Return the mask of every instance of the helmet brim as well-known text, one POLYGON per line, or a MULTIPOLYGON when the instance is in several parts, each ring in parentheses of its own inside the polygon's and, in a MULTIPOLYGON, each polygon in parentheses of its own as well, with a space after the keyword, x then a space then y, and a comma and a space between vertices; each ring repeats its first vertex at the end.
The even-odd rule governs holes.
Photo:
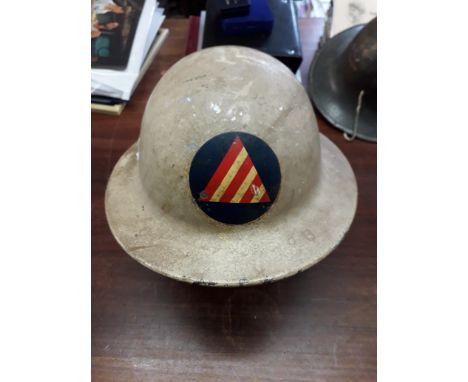
MULTIPOLYGON (((217 222, 206 216, 212 222, 203 227, 197 226, 176 218, 163 207, 154 205, 148 197, 140 181, 138 166, 138 149, 136 143, 126 151, 115 166, 108 183, 105 199, 105 209, 111 231, 123 249, 138 262, 157 273, 185 282, 213 286, 232 287, 268 283, 294 275, 309 268, 330 254, 343 238, 351 226, 357 206, 357 184, 352 168, 343 154, 329 139, 321 134, 321 173, 312 193, 300 204, 278 218, 270 218, 270 210, 255 221, 241 225, 229 225, 217 222)), ((203 214, 194 203, 193 208, 203 214)))

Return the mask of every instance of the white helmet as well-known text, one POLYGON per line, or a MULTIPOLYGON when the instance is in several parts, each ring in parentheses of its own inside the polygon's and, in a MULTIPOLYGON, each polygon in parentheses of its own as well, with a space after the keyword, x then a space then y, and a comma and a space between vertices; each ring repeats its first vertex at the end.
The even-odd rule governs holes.
POLYGON ((128 254, 147 267, 159 273, 182 281, 207 285, 226 286, 250 285, 274 281, 297 273, 315 264, 329 254, 340 242, 351 225, 356 210, 357 188, 353 172, 347 160, 332 142, 319 133, 314 113, 305 90, 286 66, 267 54, 246 47, 222 46, 202 50, 180 60, 161 78, 148 101, 142 123, 139 141, 122 156, 114 168, 106 190, 106 213, 113 235, 128 254))

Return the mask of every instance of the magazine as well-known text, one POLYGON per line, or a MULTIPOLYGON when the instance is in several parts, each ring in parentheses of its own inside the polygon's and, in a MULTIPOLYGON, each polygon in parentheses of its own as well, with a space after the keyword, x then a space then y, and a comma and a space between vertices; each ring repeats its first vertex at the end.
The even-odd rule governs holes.
POLYGON ((92 0, 91 47, 91 64, 92 68, 105 68, 118 69, 122 70, 126 68, 129 58, 132 45, 145 0, 92 0))

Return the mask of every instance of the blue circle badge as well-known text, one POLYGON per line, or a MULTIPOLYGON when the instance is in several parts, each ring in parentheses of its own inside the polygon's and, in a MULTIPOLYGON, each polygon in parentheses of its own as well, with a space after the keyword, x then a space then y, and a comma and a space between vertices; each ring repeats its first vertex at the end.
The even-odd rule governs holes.
POLYGON ((205 143, 193 157, 189 174, 189 182, 192 195, 196 203, 207 215, 216 220, 228 224, 242 224, 254 220, 266 212, 275 200, 279 191, 281 180, 280 166, 277 157, 269 146, 262 140, 251 134, 239 132, 227 132, 214 137, 205 143))

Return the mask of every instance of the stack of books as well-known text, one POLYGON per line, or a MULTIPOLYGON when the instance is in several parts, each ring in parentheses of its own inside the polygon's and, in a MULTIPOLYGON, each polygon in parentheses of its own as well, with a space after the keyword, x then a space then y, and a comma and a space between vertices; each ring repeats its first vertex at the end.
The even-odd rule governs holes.
POLYGON ((91 107, 93 111, 115 114, 120 114, 167 37, 169 30, 161 27, 164 17, 164 11, 156 0, 92 0, 91 19, 91 107))

